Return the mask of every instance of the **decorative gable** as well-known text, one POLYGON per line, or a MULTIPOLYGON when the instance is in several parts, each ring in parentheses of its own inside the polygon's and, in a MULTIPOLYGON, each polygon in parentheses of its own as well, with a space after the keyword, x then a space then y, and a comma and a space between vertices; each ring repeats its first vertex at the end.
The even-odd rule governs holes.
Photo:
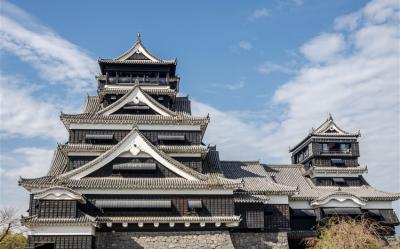
POLYGON ((331 133, 344 134, 348 134, 347 132, 339 128, 333 120, 332 116, 329 113, 329 116, 327 120, 320 126, 316 129, 315 129, 313 133, 316 134, 331 133))
POLYGON ((120 56, 114 59, 118 61, 137 60, 149 60, 155 62, 159 62, 163 61, 161 60, 149 52, 143 45, 141 39, 140 35, 138 32, 136 41, 134 45, 130 49, 120 56))
POLYGON ((71 189, 59 186, 55 186, 57 187, 51 187, 39 192, 35 193, 34 198, 34 199, 41 200, 74 200, 78 201, 82 203, 86 203, 86 201, 84 197, 79 193, 71 189))
POLYGON ((318 207, 358 207, 365 206, 367 201, 353 194, 342 191, 336 191, 320 197, 311 202, 311 206, 318 207))
POLYGON ((155 160, 176 174, 188 180, 206 180, 208 177, 186 166, 172 158, 163 152, 160 151, 143 136, 139 132, 137 129, 133 129, 123 140, 93 160, 78 168, 63 174, 58 177, 59 179, 66 178, 77 180, 86 176, 103 167, 119 156, 121 155, 134 157, 146 154, 150 156, 155 160))
POLYGON ((160 115, 169 117, 177 114, 170 110, 155 100, 141 89, 137 83, 131 90, 122 97, 116 101, 112 104, 101 110, 96 113, 102 115, 108 115, 112 114, 116 112, 125 106, 146 106, 151 109, 155 112, 160 115))

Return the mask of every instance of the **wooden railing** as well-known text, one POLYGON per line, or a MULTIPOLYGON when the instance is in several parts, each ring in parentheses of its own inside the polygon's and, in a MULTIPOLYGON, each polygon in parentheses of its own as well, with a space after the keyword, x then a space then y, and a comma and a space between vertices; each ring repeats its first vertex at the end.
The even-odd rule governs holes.
POLYGON ((166 85, 173 82, 176 82, 180 79, 177 77, 165 77, 161 78, 157 77, 119 77, 115 76, 111 77, 107 77, 106 75, 100 75, 102 76, 97 76, 97 79, 106 82, 106 84, 132 84, 136 82, 140 84, 157 84, 166 85))
POLYGON ((352 154, 352 151, 350 150, 322 150, 318 152, 320 153, 318 154, 328 154, 330 155, 335 154, 335 155, 339 154, 343 154, 348 155, 352 154))

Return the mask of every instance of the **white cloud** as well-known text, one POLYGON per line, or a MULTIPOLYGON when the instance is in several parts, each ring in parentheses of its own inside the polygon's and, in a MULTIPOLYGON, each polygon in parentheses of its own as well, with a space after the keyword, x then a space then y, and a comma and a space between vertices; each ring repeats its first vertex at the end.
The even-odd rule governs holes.
POLYGON ((342 16, 339 17, 335 19, 335 23, 334 26, 336 30, 353 30, 358 27, 362 17, 360 12, 356 12, 348 15, 342 16))
POLYGON ((297 71, 290 66, 288 65, 280 65, 267 61, 260 65, 259 65, 257 69, 259 73, 267 75, 274 72, 278 72, 286 74, 292 74, 296 72, 297 71))
POLYGON ((378 1, 377 0, 369 2, 363 10, 363 14, 366 22, 369 22, 373 24, 381 24, 385 22, 398 22, 400 19, 399 13, 400 9, 400 5, 398 1, 399 0, 382 0, 378 1))
POLYGON ((250 42, 246 41, 240 41, 238 44, 239 48, 246 50, 251 50, 253 46, 252 45, 250 42))
POLYGON ((46 175, 47 171, 48 171, 53 153, 53 151, 41 148, 31 147, 23 147, 14 150, 10 153, 0 155, 0 163, 1 167, 0 174, 2 177, 15 178, 15 179, 20 176, 32 178, 33 177, 38 177, 46 175))
POLYGON ((345 48, 345 43, 343 35, 339 33, 322 33, 305 44, 301 47, 301 51, 305 57, 309 60, 313 62, 324 62, 328 61, 337 57, 339 52, 345 48))
POLYGON ((41 77, 51 83, 58 83, 66 85, 75 91, 85 92, 92 89, 95 85, 93 76, 97 71, 97 67, 95 61, 84 51, 77 46, 67 41, 52 31, 41 25, 28 14, 14 5, 2 0, 1 5, 2 8, 0 18, 0 49, 16 55, 21 60, 29 63, 39 71, 41 77))
POLYGON ((262 9, 258 9, 254 10, 254 11, 248 18, 250 21, 254 21, 261 18, 266 17, 270 15, 270 11, 269 10, 265 8, 260 8, 262 9))
POLYGON ((21 84, 18 78, 1 74, 0 81, 0 131, 3 135, 21 135, 25 137, 36 137, 40 136, 60 140, 65 139, 67 133, 65 128, 59 119, 59 111, 52 103, 37 99, 32 96, 33 90, 21 84))
POLYGON ((360 129, 363 135, 360 140, 361 157, 360 161, 362 165, 367 164, 369 169, 368 179, 371 184, 381 189, 389 191, 400 191, 398 178, 400 174, 398 163, 400 159, 400 120, 400 75, 399 46, 400 38, 396 29, 399 21, 388 13, 396 14, 399 7, 395 4, 381 6, 380 1, 373 1, 361 10, 359 24, 352 26, 354 30, 341 33, 319 35, 306 44, 305 57, 310 60, 291 80, 283 85, 275 92, 273 100, 267 105, 285 108, 278 122, 251 122, 232 112, 223 112, 208 105, 193 101, 193 112, 210 113, 211 121, 206 136, 206 141, 217 144, 223 159, 262 159, 270 163, 282 163, 289 162, 290 156, 287 149, 295 144, 305 136, 311 127, 315 127, 322 123, 329 112, 333 113, 335 119, 340 126, 349 131, 356 131, 360 129), (315 65, 315 62, 330 60, 327 64, 315 65), (336 55, 345 47, 350 49, 342 52, 341 56, 336 55))

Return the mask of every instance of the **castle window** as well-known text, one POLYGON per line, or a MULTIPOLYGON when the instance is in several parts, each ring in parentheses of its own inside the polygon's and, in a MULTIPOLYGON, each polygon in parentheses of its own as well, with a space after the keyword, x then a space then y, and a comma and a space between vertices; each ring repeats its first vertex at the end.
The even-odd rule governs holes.
POLYGON ((113 140, 114 137, 113 134, 86 134, 85 138, 87 139, 85 140, 113 140))
POLYGON ((143 199, 143 200, 121 199, 104 199, 100 200, 96 200, 94 205, 100 208, 168 208, 168 209, 172 207, 172 203, 171 200, 147 200, 143 199))
POLYGON ((345 185, 346 182, 345 182, 344 178, 332 178, 333 182, 337 185, 341 186, 345 185))
POLYGON ((188 200, 188 208, 192 210, 195 209, 200 209, 204 206, 203 205, 201 200, 188 200))
POLYGON ((127 162, 129 163, 124 163, 114 164, 113 166, 113 170, 156 170, 157 167, 155 163, 139 163, 127 162))
POLYGON ((340 151, 343 152, 350 152, 351 145, 347 143, 345 144, 340 144, 340 151))
POLYGON ((344 161, 341 159, 331 159, 331 165, 336 167, 345 166, 344 161))
POLYGON ((43 243, 35 243, 34 246, 35 249, 54 249, 55 247, 55 243, 53 242, 47 242, 43 243))

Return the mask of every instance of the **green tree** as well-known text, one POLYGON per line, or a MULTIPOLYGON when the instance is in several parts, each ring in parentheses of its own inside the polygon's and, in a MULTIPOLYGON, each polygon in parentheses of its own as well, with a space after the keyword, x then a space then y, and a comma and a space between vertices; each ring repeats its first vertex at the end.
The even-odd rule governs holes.
POLYGON ((6 235, 0 243, 0 249, 23 249, 27 247, 27 241, 26 237, 21 234, 12 234, 10 233, 6 235))

